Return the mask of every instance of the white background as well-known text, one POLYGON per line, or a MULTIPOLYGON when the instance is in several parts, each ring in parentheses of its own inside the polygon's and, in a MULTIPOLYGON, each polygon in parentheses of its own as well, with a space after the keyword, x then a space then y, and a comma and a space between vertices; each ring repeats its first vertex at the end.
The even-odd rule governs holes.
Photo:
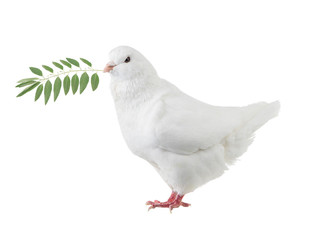
POLYGON ((38 1, 2 1, 0 8, 1 35, 0 140, 0 239, 64 240, 85 239, 320 239, 320 206, 319 112, 320 40, 320 9, 317 1, 272 0, 266 1, 118 1, 38 1), (192 203, 192 207, 175 209, 171 215, 167 209, 158 209, 147 212, 146 200, 166 200, 171 191, 147 162, 130 153, 120 133, 110 92, 108 74, 100 74, 100 85, 95 93, 89 88, 81 95, 61 95, 55 103, 51 99, 46 107, 42 98, 34 104, 34 92, 16 99, 19 89, 14 88, 16 80, 33 76, 28 67, 38 67, 66 57, 76 58, 83 57, 91 61, 96 68, 102 69, 108 60, 108 51, 119 45, 129 45, 139 50, 153 63, 160 76, 170 81, 192 96, 213 105, 240 106, 255 102, 281 100, 282 108, 279 117, 271 121, 258 131, 255 141, 241 160, 221 177, 185 196, 185 201, 192 203))

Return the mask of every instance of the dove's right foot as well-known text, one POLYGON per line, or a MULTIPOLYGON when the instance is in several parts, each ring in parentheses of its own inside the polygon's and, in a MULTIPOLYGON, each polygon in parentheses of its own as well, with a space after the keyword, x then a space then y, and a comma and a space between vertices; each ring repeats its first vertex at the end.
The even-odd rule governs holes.
POLYGON ((173 208, 177 208, 181 206, 186 207, 188 207, 192 204, 189 204, 181 201, 184 195, 181 196, 177 193, 173 191, 171 195, 168 200, 169 201, 163 202, 161 202, 157 200, 153 201, 155 202, 149 201, 145 204, 147 205, 151 205, 148 209, 148 210, 153 209, 158 207, 163 208, 169 208, 169 209, 171 213, 173 208))

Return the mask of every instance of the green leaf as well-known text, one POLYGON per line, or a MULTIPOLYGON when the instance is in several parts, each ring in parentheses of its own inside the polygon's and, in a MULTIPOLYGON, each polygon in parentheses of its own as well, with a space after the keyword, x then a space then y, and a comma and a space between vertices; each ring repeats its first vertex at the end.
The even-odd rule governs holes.
POLYGON ((41 85, 43 84, 39 85, 36 91, 35 96, 35 101, 37 101, 41 95, 43 91, 43 85, 41 85))
POLYGON ((19 97, 25 94, 30 91, 36 87, 41 83, 39 82, 37 82, 32 85, 26 88, 15 97, 19 97))
POLYGON ((61 88, 62 82, 60 78, 58 77, 57 77, 54 83, 54 101, 56 101, 56 100, 59 95, 61 88))
POLYGON ((94 73, 91 78, 91 83, 92 89, 94 92, 97 88, 99 84, 99 77, 97 73, 94 73))
POLYGON ((77 91, 79 84, 79 78, 76 73, 75 76, 74 74, 71 81, 71 85, 73 94, 75 94, 77 91))
POLYGON ((74 59, 70 58, 66 58, 68 62, 75 66, 79 67, 80 66, 78 61, 74 59))
POLYGON ((20 83, 21 83, 30 81, 40 79, 38 78, 24 78, 26 79, 22 79, 17 82, 20 83))
POLYGON ((92 67, 92 63, 87 60, 83 58, 80 58, 80 60, 89 66, 92 67))
POLYGON ((43 76, 42 71, 39 69, 34 67, 30 67, 31 72, 32 72, 37 75, 42 76, 43 76))
POLYGON ((61 63, 66 66, 70 68, 72 67, 70 63, 64 60, 60 60, 61 63))
POLYGON ((64 91, 65 95, 67 95, 69 91, 70 87, 70 77, 69 76, 65 76, 63 83, 64 91))
POLYGON ((15 86, 18 87, 23 87, 28 85, 32 85, 30 84, 37 82, 35 81, 28 81, 26 82, 21 83, 15 86))
POLYGON ((46 104, 47 104, 48 101, 51 95, 52 89, 52 85, 50 81, 48 80, 45 85, 44 90, 45 105, 46 104))
POLYGON ((52 62, 56 67, 62 70, 63 70, 63 66, 60 64, 56 62, 52 62))
POLYGON ((84 91, 87 86, 89 81, 89 77, 87 73, 85 72, 81 75, 80 82, 80 94, 84 91))
POLYGON ((46 65, 42 65, 43 68, 48 71, 52 73, 53 73, 53 69, 50 67, 46 65))

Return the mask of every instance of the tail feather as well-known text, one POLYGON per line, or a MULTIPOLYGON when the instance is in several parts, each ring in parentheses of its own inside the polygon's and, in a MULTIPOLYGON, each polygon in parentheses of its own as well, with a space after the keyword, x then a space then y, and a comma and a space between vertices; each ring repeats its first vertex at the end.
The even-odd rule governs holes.
POLYGON ((226 138, 224 143, 225 149, 225 159, 228 164, 233 164, 237 158, 241 156, 245 152, 246 152, 248 147, 253 141, 254 136, 254 132, 271 119, 277 116, 279 112, 280 106, 279 100, 271 103, 264 105, 258 110, 254 116, 241 127, 237 129, 233 132, 226 138))

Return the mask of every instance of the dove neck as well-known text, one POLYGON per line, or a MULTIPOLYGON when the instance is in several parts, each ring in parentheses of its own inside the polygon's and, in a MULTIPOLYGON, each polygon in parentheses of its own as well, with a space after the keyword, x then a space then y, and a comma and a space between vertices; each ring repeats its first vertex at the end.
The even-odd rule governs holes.
POLYGON ((151 77, 139 78, 134 78, 129 80, 125 80, 111 79, 111 90, 115 103, 128 105, 137 106, 149 100, 155 96, 161 87, 163 80, 156 76, 151 77))

